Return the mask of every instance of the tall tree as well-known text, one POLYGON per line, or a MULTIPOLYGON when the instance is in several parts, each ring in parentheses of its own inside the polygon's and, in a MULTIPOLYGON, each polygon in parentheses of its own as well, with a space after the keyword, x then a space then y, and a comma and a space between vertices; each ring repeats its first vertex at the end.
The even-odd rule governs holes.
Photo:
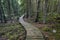
POLYGON ((44 8, 44 12, 43 10, 44 14, 43 19, 44 17, 43 21, 44 25, 46 22, 47 12, 47 8, 48 0, 45 0, 44 8))
POLYGON ((3 6, 3 2, 4 1, 0 0, 0 17, 1 23, 6 23, 6 18, 4 12, 3 6))
POLYGON ((38 17, 39 19, 40 7, 40 0, 38 0, 37 7, 37 13, 35 22, 38 22, 39 21, 38 17))

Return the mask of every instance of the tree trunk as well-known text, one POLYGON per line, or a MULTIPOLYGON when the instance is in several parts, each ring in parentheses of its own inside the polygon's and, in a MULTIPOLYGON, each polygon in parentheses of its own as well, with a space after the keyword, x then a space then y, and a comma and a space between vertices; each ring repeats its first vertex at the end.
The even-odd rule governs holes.
POLYGON ((45 0, 44 9, 43 11, 44 13, 43 19, 44 17, 43 21, 44 25, 46 22, 47 12, 47 8, 48 0, 45 0))
POLYGON ((1 0, 0 1, 0 15, 1 19, 0 17, 1 23, 6 23, 6 20, 4 12, 3 7, 1 0))
POLYGON ((39 21, 38 17, 39 19, 40 7, 40 0, 38 0, 37 6, 38 4, 37 9, 37 13, 36 17, 35 22, 38 22, 39 21))

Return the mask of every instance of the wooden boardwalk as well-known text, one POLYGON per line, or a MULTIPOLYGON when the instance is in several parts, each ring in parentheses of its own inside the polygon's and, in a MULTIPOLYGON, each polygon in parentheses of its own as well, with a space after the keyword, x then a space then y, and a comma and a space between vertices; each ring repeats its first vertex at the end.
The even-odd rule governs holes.
POLYGON ((44 40, 43 36, 40 30, 32 25, 32 24, 29 23, 24 21, 23 18, 24 15, 19 18, 19 22, 24 26, 27 31, 27 35, 26 40, 44 40))

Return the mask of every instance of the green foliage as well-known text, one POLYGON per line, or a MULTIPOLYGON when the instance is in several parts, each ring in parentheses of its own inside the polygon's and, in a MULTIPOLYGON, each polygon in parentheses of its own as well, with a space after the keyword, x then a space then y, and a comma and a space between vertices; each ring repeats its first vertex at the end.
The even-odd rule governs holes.
MULTIPOLYGON (((25 36, 23 35, 25 34, 21 35, 23 34, 21 33, 25 33, 24 27, 23 29, 22 27, 19 23, 15 23, 13 24, 7 24, 9 25, 5 24, 2 28, 2 26, 0 26, 0 36, 4 37, 2 38, 7 38, 9 40, 18 40, 20 37, 20 35, 25 36)), ((2 23, 1 25, 3 25, 2 23)))
POLYGON ((14 20, 16 16, 16 20, 20 15, 20 5, 17 0, 0 0, 0 10, 1 12, 0 17, 1 15, 0 19, 2 22, 6 20, 7 22, 7 20, 11 20, 13 16, 14 20))
POLYGON ((53 22, 51 23, 56 22, 56 18, 58 17, 58 13, 48 13, 48 15, 46 19, 47 22, 53 22))
POLYGON ((54 30, 55 28, 57 32, 55 34, 53 33, 55 37, 56 40, 60 40, 60 23, 56 23, 54 26, 54 30))
POLYGON ((45 27, 41 29, 44 31, 47 32, 52 32, 52 29, 48 27, 45 27))

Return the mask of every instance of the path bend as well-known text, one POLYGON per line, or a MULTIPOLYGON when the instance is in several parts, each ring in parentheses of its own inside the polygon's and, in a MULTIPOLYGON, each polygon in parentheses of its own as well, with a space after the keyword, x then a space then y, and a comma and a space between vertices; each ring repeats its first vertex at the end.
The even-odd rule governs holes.
POLYGON ((19 22, 24 26, 27 31, 27 35, 26 40, 44 40, 43 36, 40 30, 32 25, 32 24, 29 23, 24 21, 23 19, 24 15, 23 15, 19 18, 19 22))

